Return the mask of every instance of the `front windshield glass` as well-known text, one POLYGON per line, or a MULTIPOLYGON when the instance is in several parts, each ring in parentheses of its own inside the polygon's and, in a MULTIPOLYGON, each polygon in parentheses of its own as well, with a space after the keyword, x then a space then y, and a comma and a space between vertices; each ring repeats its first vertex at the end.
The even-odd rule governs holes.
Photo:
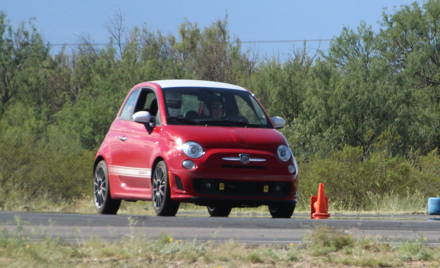
POLYGON ((183 125, 229 126, 238 127, 272 128, 261 107, 249 92, 237 90, 209 88, 188 88, 167 88, 163 89, 167 113, 167 120, 168 124, 183 125))

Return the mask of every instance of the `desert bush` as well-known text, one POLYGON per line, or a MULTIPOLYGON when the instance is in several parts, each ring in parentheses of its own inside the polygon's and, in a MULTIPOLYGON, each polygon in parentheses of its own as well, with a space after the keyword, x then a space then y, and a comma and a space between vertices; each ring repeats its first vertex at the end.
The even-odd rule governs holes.
POLYGON ((440 163, 440 156, 434 151, 425 156, 417 156, 413 161, 401 156, 392 156, 388 153, 383 151, 374 152, 364 158, 362 148, 346 146, 340 151, 336 151, 325 157, 317 154, 308 160, 300 162, 300 182, 302 202, 308 202, 309 197, 316 194, 317 185, 321 182, 326 184, 325 190, 334 206, 343 209, 365 209, 372 208, 378 199, 395 196, 401 199, 409 198, 413 195, 419 198, 425 198, 429 196, 437 196, 440 188, 440 174, 438 170, 440 163))
POLYGON ((9 199, 21 199, 25 203, 43 197, 56 201, 61 199, 68 200, 81 197, 88 193, 91 188, 91 167, 93 160, 93 153, 82 148, 79 142, 65 135, 55 127, 44 127, 44 123, 33 117, 31 110, 17 104, 16 107, 8 111, 0 122, 0 140, 5 141, 0 144, 0 158, 3 162, 0 166, 0 202, 9 199))

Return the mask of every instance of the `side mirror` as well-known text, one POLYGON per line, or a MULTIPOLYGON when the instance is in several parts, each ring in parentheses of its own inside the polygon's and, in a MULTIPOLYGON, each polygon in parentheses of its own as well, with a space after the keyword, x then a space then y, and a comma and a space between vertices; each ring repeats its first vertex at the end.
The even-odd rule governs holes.
POLYGON ((271 118, 272 123, 275 129, 279 129, 284 127, 286 123, 286 122, 283 118, 278 116, 275 116, 271 118))
POLYGON ((145 111, 138 111, 132 115, 132 119, 136 122, 140 123, 147 124, 151 123, 152 119, 154 118, 149 112, 145 111))

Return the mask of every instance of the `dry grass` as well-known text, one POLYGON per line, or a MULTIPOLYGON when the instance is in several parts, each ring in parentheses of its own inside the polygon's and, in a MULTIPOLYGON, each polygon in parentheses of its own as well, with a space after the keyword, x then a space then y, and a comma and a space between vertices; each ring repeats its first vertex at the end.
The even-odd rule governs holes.
POLYGON ((156 240, 148 240, 137 238, 128 238, 115 242, 108 242, 100 240, 85 240, 74 244, 55 239, 47 239, 39 241, 32 241, 21 235, 19 231, 15 234, 0 232, 0 267, 88 267, 92 266, 109 267, 254 267, 402 267, 440 267, 440 248, 427 247, 422 240, 394 246, 366 238, 356 239, 347 234, 324 227, 315 230, 299 244, 279 245, 246 245, 231 241, 222 243, 174 240, 171 236, 164 236, 156 240))

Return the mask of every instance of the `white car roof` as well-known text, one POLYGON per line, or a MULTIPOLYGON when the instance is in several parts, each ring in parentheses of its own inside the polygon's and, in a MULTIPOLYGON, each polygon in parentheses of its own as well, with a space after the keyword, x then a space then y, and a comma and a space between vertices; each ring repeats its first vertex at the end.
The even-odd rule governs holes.
POLYGON ((237 90, 248 91, 244 88, 236 85, 226 83, 210 81, 198 80, 189 80, 177 79, 175 80, 162 80, 150 81, 150 83, 154 83, 158 84, 161 88, 184 87, 205 87, 214 88, 233 89, 237 90))

